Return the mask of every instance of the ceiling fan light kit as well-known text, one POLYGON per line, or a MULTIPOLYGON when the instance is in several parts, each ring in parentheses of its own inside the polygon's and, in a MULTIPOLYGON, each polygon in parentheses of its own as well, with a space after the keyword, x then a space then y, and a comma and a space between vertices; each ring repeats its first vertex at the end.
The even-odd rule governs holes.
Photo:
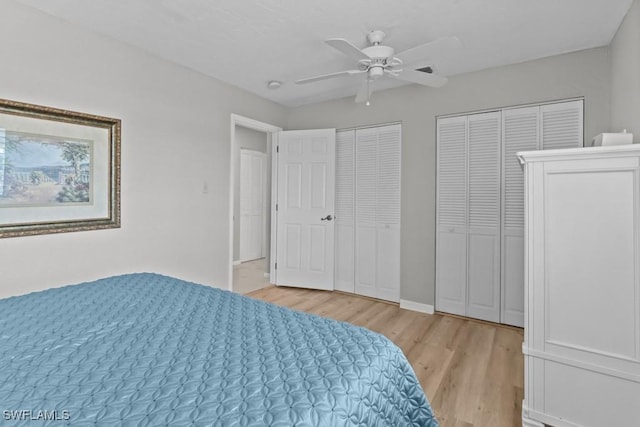
POLYGON ((357 62, 357 69, 325 74, 295 81, 299 84, 304 84, 331 78, 361 74, 366 74, 356 96, 356 102, 365 102, 367 106, 370 105, 370 98, 372 91, 371 85, 375 80, 385 77, 389 77, 408 82, 431 87, 440 87, 447 83, 447 78, 434 73, 431 67, 424 67, 418 70, 398 68, 408 61, 414 62, 428 58, 431 51, 444 47, 453 48, 460 46, 460 41, 455 37, 440 38, 404 51, 395 56, 395 50, 391 47, 382 44, 386 33, 382 31, 376 30, 371 32, 366 36, 371 46, 361 49, 344 39, 337 38, 326 40, 326 43, 357 62))

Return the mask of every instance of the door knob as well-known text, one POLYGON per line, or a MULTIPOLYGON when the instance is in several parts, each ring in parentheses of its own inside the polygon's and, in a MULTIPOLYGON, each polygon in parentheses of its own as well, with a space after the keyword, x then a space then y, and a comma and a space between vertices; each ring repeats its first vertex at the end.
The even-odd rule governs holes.
POLYGON ((323 221, 329 221, 333 220, 333 218, 331 214, 330 214, 325 217, 320 219, 323 221))

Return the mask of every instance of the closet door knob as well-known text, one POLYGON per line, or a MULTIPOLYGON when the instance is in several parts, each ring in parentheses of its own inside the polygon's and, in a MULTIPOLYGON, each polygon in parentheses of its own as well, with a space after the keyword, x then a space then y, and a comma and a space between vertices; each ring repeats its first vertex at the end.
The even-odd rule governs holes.
POLYGON ((333 220, 333 218, 331 214, 330 214, 325 217, 320 219, 323 221, 329 221, 333 220))

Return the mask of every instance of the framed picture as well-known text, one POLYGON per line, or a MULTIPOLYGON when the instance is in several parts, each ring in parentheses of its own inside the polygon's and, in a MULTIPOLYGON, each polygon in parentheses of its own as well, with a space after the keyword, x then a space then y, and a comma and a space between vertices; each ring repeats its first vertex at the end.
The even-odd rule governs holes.
POLYGON ((121 121, 116 119, 0 99, 0 237, 11 237, 120 227, 120 143, 121 121))

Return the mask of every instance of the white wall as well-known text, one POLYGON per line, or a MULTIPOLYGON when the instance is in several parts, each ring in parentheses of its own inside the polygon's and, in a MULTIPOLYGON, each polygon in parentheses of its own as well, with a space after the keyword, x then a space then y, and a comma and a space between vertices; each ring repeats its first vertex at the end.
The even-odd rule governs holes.
POLYGON ((629 129, 638 128, 639 107, 628 106, 630 99, 638 100, 638 89, 628 97, 625 89, 638 82, 638 71, 629 72, 623 57, 632 56, 638 64, 637 36, 638 10, 637 0, 619 33, 612 47, 611 74, 606 47, 453 77, 445 88, 434 90, 413 85, 374 94, 371 108, 354 104, 352 97, 290 110, 203 75, 156 58, 137 49, 78 28, 9 0, 0 2, 3 24, 0 28, 0 97, 20 101, 120 118, 123 122, 122 143, 122 229, 0 239, 0 297, 132 271, 154 271, 222 287, 228 284, 230 113, 289 128, 347 127, 395 121, 403 121, 402 299, 431 304, 434 296, 435 152, 435 119, 437 115, 579 96, 586 96, 586 139, 621 123, 629 129), (626 83, 610 92, 610 77, 626 83), (209 192, 202 193, 205 181, 209 192))
POLYGON ((435 216, 435 120, 438 115, 457 113, 581 96, 585 96, 585 137, 589 142, 592 136, 609 128, 609 70, 607 48, 600 48, 452 77, 447 85, 439 89, 433 89, 411 85, 395 89, 374 93, 371 107, 355 104, 352 97, 294 109, 289 116, 288 129, 334 127, 341 128, 396 121, 402 121, 403 127, 402 170, 401 299, 427 304, 434 304, 435 216))
POLYGON ((285 124, 287 109, 200 74, 162 60, 131 47, 78 28, 9 0, 0 1, 0 58, 0 97, 8 99, 122 119, 122 229, 0 239, 0 297, 128 272, 153 271, 225 288, 228 284, 230 113, 234 113, 276 125, 285 124), (209 192, 202 193, 205 181, 209 192))
POLYGON ((640 0, 635 0, 632 5, 612 42, 610 46, 611 66, 611 131, 617 132, 626 128, 629 132, 633 132, 635 142, 640 142, 640 0))

